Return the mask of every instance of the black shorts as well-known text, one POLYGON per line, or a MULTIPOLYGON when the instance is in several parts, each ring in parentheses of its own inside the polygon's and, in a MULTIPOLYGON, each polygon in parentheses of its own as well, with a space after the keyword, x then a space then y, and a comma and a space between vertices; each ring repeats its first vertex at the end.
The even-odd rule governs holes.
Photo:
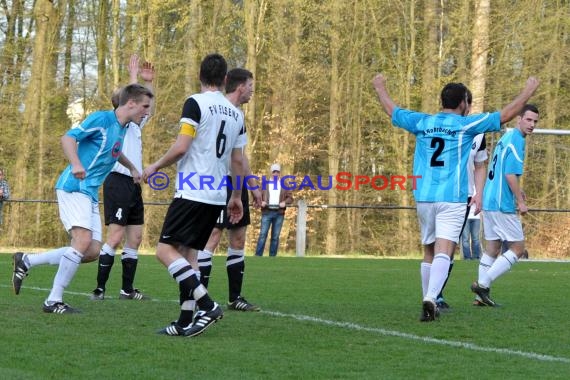
POLYGON ((205 248, 220 212, 226 206, 218 205, 212 205, 180 198, 175 198, 170 205, 166 215, 159 240, 159 242, 171 245, 180 245, 198 250, 202 250, 205 248))
MULTIPOLYGON (((234 224, 230 223, 228 214, 226 206, 224 208, 218 217, 215 227, 219 229, 233 229, 248 226, 250 223, 249 198, 249 192, 246 187, 242 187, 241 198, 243 209, 243 217, 238 223, 234 224)), ((229 201, 231 196, 232 190, 228 185, 226 205, 229 201)))
POLYGON ((141 186, 133 182, 133 178, 129 176, 115 172, 111 172, 105 180, 103 185, 104 211, 105 225, 116 224, 123 226, 130 225, 144 225, 144 207, 141 186))

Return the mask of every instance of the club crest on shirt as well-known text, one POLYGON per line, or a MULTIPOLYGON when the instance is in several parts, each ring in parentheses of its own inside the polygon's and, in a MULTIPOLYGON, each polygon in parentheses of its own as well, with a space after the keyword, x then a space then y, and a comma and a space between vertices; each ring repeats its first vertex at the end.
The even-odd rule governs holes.
POLYGON ((113 158, 117 158, 120 154, 121 150, 121 141, 117 141, 114 145, 111 153, 113 158))

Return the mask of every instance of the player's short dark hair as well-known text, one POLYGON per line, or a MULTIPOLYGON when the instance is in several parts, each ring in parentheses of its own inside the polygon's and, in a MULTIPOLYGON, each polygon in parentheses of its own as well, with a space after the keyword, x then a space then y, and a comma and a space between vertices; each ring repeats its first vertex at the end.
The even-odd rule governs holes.
POLYGON ((246 83, 248 79, 253 79, 253 74, 249 70, 241 68, 235 68, 227 72, 226 78, 225 91, 227 94, 235 92, 239 85, 246 83))
POLYGON ((471 92, 468 88, 467 90, 467 95, 466 97, 468 106, 469 105, 471 105, 473 101, 473 97, 471 92))
POLYGON ((114 90, 111 97, 111 101, 114 109, 116 109, 119 105, 119 99, 122 88, 118 88, 114 90))
POLYGON ((142 101, 143 97, 148 96, 151 100, 154 96, 151 90, 144 86, 139 84, 131 84, 124 87, 120 90, 119 97, 118 106, 125 105, 129 100, 133 100, 138 103, 138 102, 142 101))
POLYGON ((449 83, 445 85, 441 92, 441 101, 443 109, 457 109, 463 100, 469 105, 469 98, 470 92, 468 88, 462 83, 449 83))
POLYGON ((226 76, 227 72, 227 63, 224 57, 218 53, 214 53, 206 56, 201 63, 199 77, 202 84, 212 86, 220 87, 224 84, 224 80, 226 76))
POLYGON ((539 111, 537 107, 533 104, 525 104, 518 115, 522 117, 528 111, 538 114, 539 114, 539 111))

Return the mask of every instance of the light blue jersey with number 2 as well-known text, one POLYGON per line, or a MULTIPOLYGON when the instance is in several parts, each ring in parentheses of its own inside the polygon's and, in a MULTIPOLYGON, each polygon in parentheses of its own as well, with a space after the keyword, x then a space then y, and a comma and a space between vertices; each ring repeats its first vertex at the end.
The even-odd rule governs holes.
POLYGON ((467 165, 472 143, 475 136, 482 133, 500 130, 500 112, 478 114, 463 116, 452 113, 440 113, 433 115, 397 108, 395 108, 392 115, 392 122, 395 126, 405 129, 416 136, 413 175, 422 177, 417 179, 417 185, 413 193, 416 202, 439 202, 466 203, 468 196, 468 169, 467 165))

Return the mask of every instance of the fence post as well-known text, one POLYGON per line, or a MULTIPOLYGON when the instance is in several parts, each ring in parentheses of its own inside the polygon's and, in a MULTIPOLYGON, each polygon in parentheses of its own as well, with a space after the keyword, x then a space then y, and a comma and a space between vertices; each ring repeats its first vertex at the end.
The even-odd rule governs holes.
POLYGON ((296 257, 304 257, 305 255, 307 223, 307 206, 305 201, 302 199, 297 202, 298 210, 297 218, 296 235, 296 257))

